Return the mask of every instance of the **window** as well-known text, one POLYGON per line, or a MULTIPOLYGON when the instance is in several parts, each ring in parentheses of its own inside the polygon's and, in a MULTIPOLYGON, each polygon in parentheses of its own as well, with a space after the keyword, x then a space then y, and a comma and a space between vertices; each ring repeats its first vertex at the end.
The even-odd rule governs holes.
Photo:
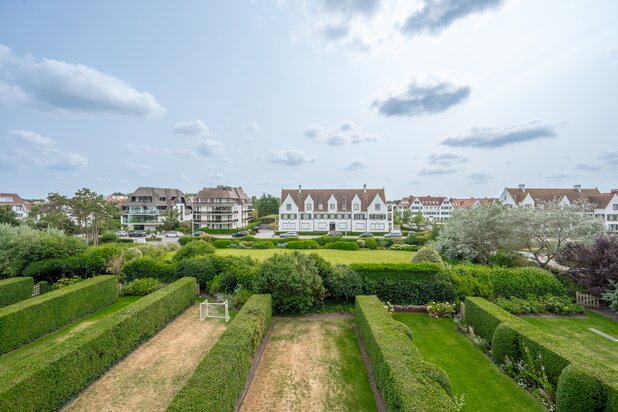
POLYGON ((360 205, 357 203, 353 205, 353 209, 354 211, 358 211, 360 209, 360 205))
POLYGON ((318 208, 320 211, 323 210, 323 204, 319 204, 318 207, 318 208))
POLYGON ((336 210, 336 205, 331 203, 330 205, 329 203, 329 210, 336 210))
POLYGON ((288 203, 287 205, 286 203, 286 211, 291 211, 292 209, 292 205, 288 203))
POLYGON ((339 213, 338 215, 337 213, 337 219, 343 219, 343 214, 339 213))
POLYGON ((361 213, 356 213, 358 214, 354 214, 354 220, 365 220, 365 214, 361 213))
POLYGON ((305 208, 307 211, 311 211, 312 209, 312 204, 308 203, 309 204, 306 204, 305 208))
POLYGON ((328 218, 331 219, 336 219, 336 217, 337 215, 333 213, 332 214, 328 214, 328 218))
POLYGON ((613 210, 618 210, 618 204, 614 204, 613 206, 613 210))
POLYGON ((311 220, 311 214, 309 213, 304 213, 299 216, 301 216, 301 220, 311 220))
POLYGON ((161 201, 165 201, 167 199, 164 197, 159 197, 160 202, 161 201))
POLYGON ((382 220, 386 219, 386 215, 384 214, 370 214, 369 217, 369 219, 374 220, 382 220))
POLYGON ((380 210, 381 205, 379 204, 375 204, 375 210, 378 211, 380 210))

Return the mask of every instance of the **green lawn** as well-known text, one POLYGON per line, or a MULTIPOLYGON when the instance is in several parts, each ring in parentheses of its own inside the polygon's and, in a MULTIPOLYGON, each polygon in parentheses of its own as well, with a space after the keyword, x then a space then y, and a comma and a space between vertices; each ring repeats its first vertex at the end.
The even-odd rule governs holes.
POLYGON ((0 357, 0 372, 7 368, 10 368, 18 362, 36 353, 47 349, 75 334, 87 327, 91 326, 104 317, 123 308, 141 298, 137 296, 120 296, 117 302, 84 318, 17 349, 0 357))
MULTIPOLYGON (((384 250, 369 250, 365 249, 354 251, 323 249, 315 249, 311 250, 298 250, 304 253, 317 253, 330 262, 334 264, 373 263, 410 263, 414 252, 408 251, 384 250)), ((276 253, 292 252, 290 250, 272 249, 218 249, 216 253, 220 255, 233 256, 240 256, 249 255, 259 260, 267 259, 276 253)))
POLYGON ((612 341, 589 330, 588 328, 593 328, 617 338, 618 338, 618 322, 591 311, 586 311, 587 318, 561 318, 539 317, 522 317, 528 322, 558 337, 567 341, 574 346, 580 351, 618 370, 618 342, 612 341))
POLYGON ((457 331, 453 321, 449 319, 433 319, 424 314, 417 313, 407 314, 400 313, 393 315, 395 319, 407 325, 412 329, 414 336, 414 341, 424 359, 440 366, 446 371, 450 378, 455 395, 460 396, 464 394, 464 411, 511 411, 515 412, 524 411, 542 411, 546 409, 526 391, 518 386, 511 378, 499 371, 498 367, 477 348, 461 333, 457 331))

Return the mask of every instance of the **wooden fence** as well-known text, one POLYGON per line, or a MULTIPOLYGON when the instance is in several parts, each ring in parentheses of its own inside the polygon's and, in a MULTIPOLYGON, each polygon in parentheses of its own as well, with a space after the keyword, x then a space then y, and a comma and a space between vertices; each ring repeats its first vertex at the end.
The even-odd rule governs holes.
POLYGON ((593 295, 577 292, 576 293, 576 303, 577 303, 587 308, 591 308, 598 309, 600 304, 599 298, 593 295))

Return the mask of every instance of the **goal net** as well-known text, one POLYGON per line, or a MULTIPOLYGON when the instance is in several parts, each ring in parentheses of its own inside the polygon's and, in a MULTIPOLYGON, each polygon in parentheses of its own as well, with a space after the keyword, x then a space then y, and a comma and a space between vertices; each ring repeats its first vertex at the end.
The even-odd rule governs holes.
POLYGON ((202 321, 207 318, 216 318, 225 319, 226 323, 230 319, 228 305, 228 301, 226 300, 223 302, 210 302, 206 299, 204 302, 200 303, 200 320, 202 321))

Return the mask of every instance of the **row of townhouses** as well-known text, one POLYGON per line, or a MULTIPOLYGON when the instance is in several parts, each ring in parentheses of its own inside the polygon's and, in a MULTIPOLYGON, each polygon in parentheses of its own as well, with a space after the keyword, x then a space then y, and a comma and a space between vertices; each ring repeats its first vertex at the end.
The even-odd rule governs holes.
POLYGON ((401 217, 407 209, 411 212, 411 216, 415 216, 420 213, 424 221, 433 222, 440 222, 447 221, 457 210, 466 209, 481 204, 497 202, 498 198, 469 198, 463 199, 451 198, 443 196, 409 196, 401 199, 396 206, 396 210, 401 217))

